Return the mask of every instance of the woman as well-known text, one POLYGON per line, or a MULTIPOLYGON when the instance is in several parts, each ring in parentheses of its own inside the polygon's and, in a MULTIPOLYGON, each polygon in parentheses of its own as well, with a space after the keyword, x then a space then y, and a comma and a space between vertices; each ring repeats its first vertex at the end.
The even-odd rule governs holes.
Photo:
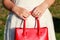
MULTIPOLYGON (((34 28, 35 21, 35 17, 38 17, 39 18, 41 27, 45 27, 45 25, 48 29, 48 32, 49 40, 56 40, 55 37, 54 27, 53 24, 52 17, 49 10, 48 9, 54 2, 56 0, 4 0, 3 2, 5 6, 9 11, 10 9, 10 13, 9 13, 6 25, 5 32, 5 38, 4 36, 5 40, 14 40, 14 31, 15 27, 20 27, 21 25, 20 25, 24 19, 25 20, 28 22, 26 22, 27 24, 26 23, 27 28, 34 28), (32 10, 32 14, 30 13, 32 10)), ((22 26, 22 27, 23 27, 24 26, 22 26)))

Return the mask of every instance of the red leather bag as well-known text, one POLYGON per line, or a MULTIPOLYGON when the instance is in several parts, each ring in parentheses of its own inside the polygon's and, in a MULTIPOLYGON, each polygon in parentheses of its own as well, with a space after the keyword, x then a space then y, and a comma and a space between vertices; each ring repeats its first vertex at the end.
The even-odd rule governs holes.
POLYGON ((26 28, 26 20, 24 20, 23 28, 16 28, 15 31, 15 40, 48 40, 48 28, 46 27, 40 28, 39 20, 37 18, 36 20, 37 28, 26 28))

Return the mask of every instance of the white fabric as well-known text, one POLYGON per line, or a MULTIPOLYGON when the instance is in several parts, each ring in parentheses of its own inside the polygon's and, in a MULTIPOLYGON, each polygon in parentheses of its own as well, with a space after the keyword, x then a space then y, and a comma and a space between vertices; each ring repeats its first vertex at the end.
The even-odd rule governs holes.
MULTIPOLYGON (((20 25, 22 21, 22 19, 21 19, 11 12, 10 11, 10 15, 9 13, 7 21, 6 26, 4 34, 5 32, 5 40, 14 40, 14 29, 15 27, 19 27, 22 26, 23 28, 23 24, 21 25, 20 25)), ((47 8, 46 10, 40 18, 39 17, 40 22, 40 26, 43 27, 48 27, 48 30, 49 40, 56 40, 55 36, 54 27, 52 19, 52 17, 49 10, 47 8)), ((14 1, 16 5, 24 8, 30 11, 34 9, 37 5, 41 4, 44 0, 14 0, 14 1)), ((27 20, 26 24, 27 22, 26 27, 29 28, 34 28, 35 24, 35 18, 30 15, 27 19, 26 22, 27 20)))

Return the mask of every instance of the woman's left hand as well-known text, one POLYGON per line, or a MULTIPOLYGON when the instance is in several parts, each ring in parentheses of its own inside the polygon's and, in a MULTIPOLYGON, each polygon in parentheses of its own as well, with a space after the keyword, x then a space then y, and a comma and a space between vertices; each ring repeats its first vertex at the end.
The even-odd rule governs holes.
POLYGON ((41 17, 46 9, 47 9, 47 5, 43 3, 33 9, 32 14, 33 17, 41 17))

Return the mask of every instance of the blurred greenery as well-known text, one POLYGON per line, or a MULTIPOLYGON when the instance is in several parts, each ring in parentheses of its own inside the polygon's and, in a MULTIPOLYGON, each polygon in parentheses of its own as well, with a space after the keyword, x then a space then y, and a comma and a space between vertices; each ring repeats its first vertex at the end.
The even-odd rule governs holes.
MULTIPOLYGON (((52 14, 54 23, 56 35, 57 40, 60 40, 60 0, 55 0, 55 3, 49 8, 52 14)), ((4 36, 3 38, 4 30, 5 26, 4 28, 5 25, 8 13, 8 9, 7 11, 2 4, 2 0, 0 0, 0 40, 3 40, 4 36)))
POLYGON ((53 17, 55 17, 60 18, 60 0, 55 0, 55 2, 50 8, 51 13, 52 12, 53 17))

